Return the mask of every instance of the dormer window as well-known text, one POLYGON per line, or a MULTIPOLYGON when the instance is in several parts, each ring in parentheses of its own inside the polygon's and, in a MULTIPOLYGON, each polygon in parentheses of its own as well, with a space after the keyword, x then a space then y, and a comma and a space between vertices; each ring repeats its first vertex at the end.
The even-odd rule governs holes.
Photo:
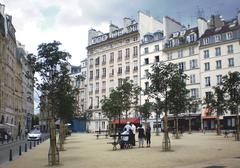
POLYGON ((189 35, 190 41, 191 42, 197 41, 196 40, 196 34, 194 33, 189 35))
POLYGON ((178 37, 179 33, 180 32, 177 32, 173 33, 173 38, 178 37))
POLYGON ((169 47, 173 47, 173 41, 171 40, 169 40, 169 47))
POLYGON ((221 35, 215 35, 215 42, 220 42, 221 40, 221 35))
POLYGON ((232 32, 228 32, 227 34, 226 32, 226 38, 227 40, 231 40, 233 37, 233 33, 232 32))
POLYGON ((205 45, 209 44, 209 38, 204 38, 203 41, 204 46, 205 45))

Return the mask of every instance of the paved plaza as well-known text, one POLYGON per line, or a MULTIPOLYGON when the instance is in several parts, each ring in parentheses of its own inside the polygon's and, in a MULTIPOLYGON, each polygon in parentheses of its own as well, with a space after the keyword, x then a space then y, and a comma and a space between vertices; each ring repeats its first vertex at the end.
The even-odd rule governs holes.
MULTIPOLYGON (((233 137, 225 138, 222 136, 216 136, 215 133, 208 133, 204 134, 200 133, 194 133, 189 136, 186 132, 181 139, 173 139, 171 134, 172 152, 162 152, 161 149, 163 134, 159 136, 152 135, 152 144, 151 148, 141 148, 135 147, 132 149, 117 150, 113 152, 112 145, 107 143, 113 140, 109 138, 106 140, 104 136, 97 140, 95 134, 72 134, 72 136, 67 138, 65 146, 66 151, 60 152, 60 165, 55 167, 78 168, 127 168, 125 167, 134 168, 162 168, 160 167, 169 168, 215 168, 240 168, 240 142, 236 142, 233 137)), ((49 141, 45 141, 45 142, 13 161, 2 166, 1 168, 44 168, 48 167, 47 162, 47 157, 49 146, 49 141)))

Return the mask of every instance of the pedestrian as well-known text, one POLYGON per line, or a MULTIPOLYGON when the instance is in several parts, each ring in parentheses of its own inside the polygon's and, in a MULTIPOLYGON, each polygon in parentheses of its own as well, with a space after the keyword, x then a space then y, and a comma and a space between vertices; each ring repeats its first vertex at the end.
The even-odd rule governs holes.
POLYGON ((139 148, 142 147, 143 149, 144 140, 145 136, 144 133, 144 129, 142 128, 142 124, 140 124, 140 126, 138 128, 138 136, 139 144, 139 148))
POLYGON ((130 122, 126 122, 128 123, 124 126, 124 131, 126 129, 127 132, 130 132, 128 131, 133 128, 130 126, 130 122))
POLYGON ((133 135, 132 140, 132 146, 135 146, 135 137, 136 131, 136 127, 133 123, 129 124, 131 125, 131 129, 133 134, 132 137, 133 135))
POLYGON ((151 141, 151 128, 149 123, 148 122, 146 129, 146 139, 147 147, 150 147, 151 141))

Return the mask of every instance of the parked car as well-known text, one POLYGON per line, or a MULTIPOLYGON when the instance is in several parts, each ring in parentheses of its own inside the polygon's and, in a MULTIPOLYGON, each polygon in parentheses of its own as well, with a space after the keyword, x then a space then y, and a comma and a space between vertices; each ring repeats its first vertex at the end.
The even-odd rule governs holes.
POLYGON ((41 134, 40 130, 36 129, 34 130, 33 130, 29 133, 28 134, 28 140, 31 141, 37 141, 41 140, 42 136, 42 132, 41 134))

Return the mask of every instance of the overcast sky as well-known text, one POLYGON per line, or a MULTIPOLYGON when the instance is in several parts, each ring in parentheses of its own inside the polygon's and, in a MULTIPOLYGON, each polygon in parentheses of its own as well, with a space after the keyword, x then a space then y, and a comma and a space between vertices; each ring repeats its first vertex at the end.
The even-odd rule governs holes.
POLYGON ((37 54, 37 46, 43 42, 52 42, 54 39, 60 41, 63 45, 63 49, 70 53, 73 56, 70 62, 74 65, 79 65, 81 60, 82 60, 86 57, 87 35, 90 28, 98 29, 104 32, 108 32, 108 26, 110 22, 122 26, 122 17, 131 17, 137 19, 137 10, 151 11, 149 12, 156 17, 161 18, 166 15, 170 16, 186 25, 194 25, 198 10, 203 11, 202 15, 208 19, 209 15, 219 13, 226 19, 228 19, 236 16, 236 12, 238 7, 240 8, 240 0, 0 0, 1 4, 5 4, 5 12, 13 16, 13 22, 16 29, 16 39, 26 46, 27 51, 32 53, 37 54))

